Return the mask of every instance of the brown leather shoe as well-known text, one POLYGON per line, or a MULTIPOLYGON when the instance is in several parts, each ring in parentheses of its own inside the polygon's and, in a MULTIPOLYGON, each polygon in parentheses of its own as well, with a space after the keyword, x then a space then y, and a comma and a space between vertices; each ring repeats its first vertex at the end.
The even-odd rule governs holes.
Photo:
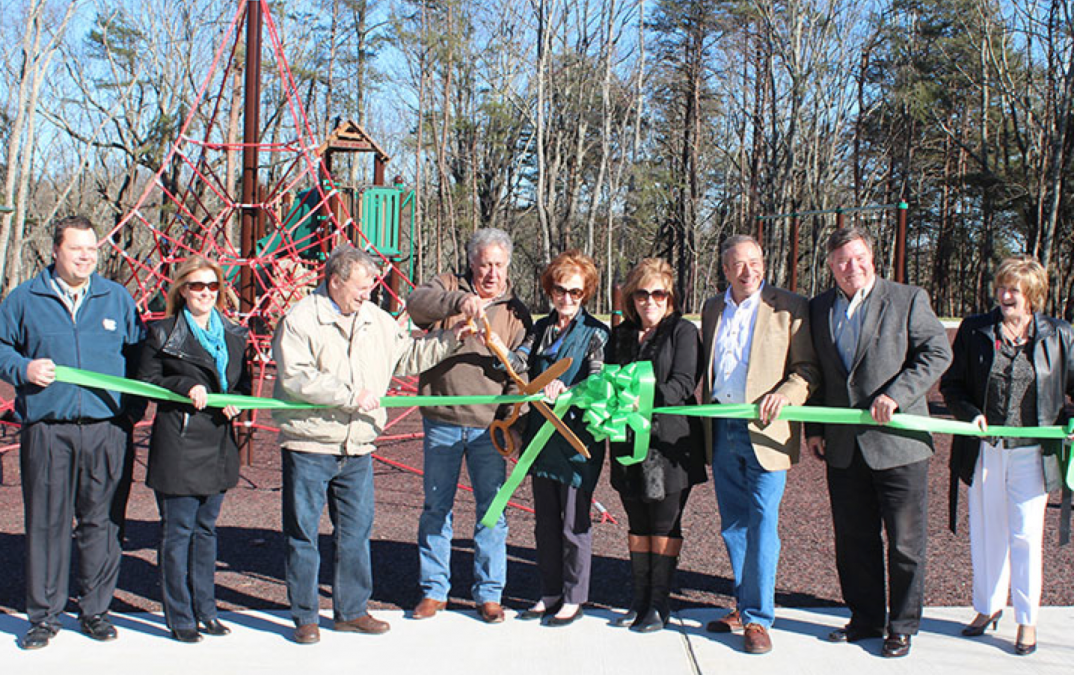
POLYGON ((772 644, 766 628, 760 624, 750 623, 745 626, 744 635, 744 651, 749 654, 764 654, 770 652, 772 648, 772 644))
POLYGON ((349 621, 335 622, 334 627, 334 631, 363 633, 368 634, 381 634, 389 631, 390 626, 387 622, 376 619, 368 613, 349 621))
POLYGON ((478 611, 482 619, 488 624, 500 623, 505 620, 505 614, 501 605, 496 602, 484 602, 478 606, 478 611))
POLYGON ((425 619, 434 617, 437 612, 445 609, 447 605, 447 601, 441 601, 428 598, 424 598, 415 608, 412 615, 412 619, 425 619))
POLYGON ((707 623, 705 628, 707 632, 716 633, 731 633, 743 630, 743 625, 737 611, 733 611, 719 619, 714 620, 707 623))
POLYGON ((303 624, 296 627, 293 634, 294 640, 300 644, 314 644, 320 642, 320 632, 317 624, 314 623, 310 624, 303 624))

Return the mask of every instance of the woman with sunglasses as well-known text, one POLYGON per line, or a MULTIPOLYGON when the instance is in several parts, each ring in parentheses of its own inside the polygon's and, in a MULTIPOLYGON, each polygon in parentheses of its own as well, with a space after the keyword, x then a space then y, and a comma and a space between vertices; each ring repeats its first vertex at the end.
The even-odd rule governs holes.
POLYGON ((166 318, 150 324, 140 360, 139 378, 188 398, 190 402, 159 402, 150 440, 146 485, 155 490, 161 521, 159 563, 165 620, 175 640, 188 643, 201 641, 203 633, 221 637, 231 631, 218 620, 213 581, 217 554, 216 522, 225 491, 238 482, 239 456, 231 420, 240 413, 234 406, 208 408, 208 393, 250 393, 250 379, 245 357, 247 330, 224 318, 224 288, 222 268, 215 262, 193 255, 180 265, 166 297, 166 318))
MULTIPOLYGON (((595 441, 585 428, 581 410, 572 407, 562 419, 588 447, 591 459, 583 457, 559 434, 552 435, 530 469, 534 499, 536 552, 541 584, 541 599, 528 610, 519 614, 521 620, 541 620, 548 626, 566 626, 580 618, 589 593, 592 547, 590 512, 593 492, 604 460, 603 444, 595 441)), ((530 378, 535 378, 561 359, 570 358, 573 362, 570 368, 544 388, 545 395, 552 400, 567 389, 602 369, 609 329, 585 310, 583 305, 594 293, 598 283, 598 273, 592 259, 573 249, 557 256, 542 273, 541 284, 554 309, 535 324, 523 343, 513 352, 515 370, 528 372, 530 378)), ((528 416, 524 442, 529 442, 547 421, 534 409, 528 416)))
MULTIPOLYGON (((611 482, 619 493, 629 522, 628 540, 634 597, 629 611, 614 622, 642 633, 663 629, 670 616, 669 593, 682 543, 681 518, 692 485, 707 481, 704 465, 702 427, 698 421, 679 415, 653 416, 648 454, 643 462, 624 467, 617 459, 632 454, 633 437, 622 443, 611 443, 611 482)), ((621 291, 626 319, 613 330, 606 361, 620 365, 649 360, 655 377, 655 406, 695 404, 695 392, 702 374, 698 328, 681 317, 675 303, 672 266, 660 259, 647 258, 632 269, 621 291)))

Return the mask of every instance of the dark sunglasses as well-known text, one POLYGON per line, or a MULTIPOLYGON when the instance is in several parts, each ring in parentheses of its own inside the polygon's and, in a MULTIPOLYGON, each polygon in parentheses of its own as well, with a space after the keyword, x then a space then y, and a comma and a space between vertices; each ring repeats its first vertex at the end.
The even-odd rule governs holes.
POLYGON ((584 290, 580 288, 569 289, 555 284, 552 289, 553 295, 562 296, 568 295, 575 300, 579 300, 583 298, 584 294, 584 290))
POLYGON ((195 281, 195 282, 186 282, 186 287, 193 291, 198 292, 208 289, 212 292, 217 292, 221 286, 218 281, 209 282, 195 281))
POLYGON ((633 297, 635 301, 644 302, 651 297, 658 304, 667 300, 670 295, 668 291, 661 289, 652 290, 651 292, 643 289, 639 289, 633 292, 633 297))

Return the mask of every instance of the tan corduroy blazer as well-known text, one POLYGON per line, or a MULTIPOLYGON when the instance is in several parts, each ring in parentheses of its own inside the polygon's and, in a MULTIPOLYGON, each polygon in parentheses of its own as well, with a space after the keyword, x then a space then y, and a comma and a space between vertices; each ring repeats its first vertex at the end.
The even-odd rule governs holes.
MULTIPOLYGON (((745 395, 745 401, 756 403, 767 394, 775 392, 785 395, 793 405, 802 405, 820 382, 820 372, 811 337, 808 301, 805 297, 767 285, 763 286, 752 339, 745 395)), ((749 424, 750 439, 760 465, 767 471, 786 470, 799 460, 800 423, 776 421, 766 427, 756 420, 749 424)), ((702 400, 710 403, 714 377, 713 368, 714 346, 724 307, 724 294, 709 298, 702 310, 702 338, 707 361, 702 400)), ((712 432, 705 433, 705 459, 712 464, 712 432)))

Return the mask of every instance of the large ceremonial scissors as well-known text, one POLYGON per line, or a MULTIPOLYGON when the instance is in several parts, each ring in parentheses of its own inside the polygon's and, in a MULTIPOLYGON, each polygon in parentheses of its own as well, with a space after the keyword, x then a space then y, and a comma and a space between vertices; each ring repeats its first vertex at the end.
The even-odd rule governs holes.
MULTIPOLYGON (((505 352, 493 338, 493 332, 486 317, 483 317, 484 343, 500 361, 521 393, 527 395, 539 392, 549 383, 553 381, 566 371, 572 363, 572 358, 561 359, 531 381, 527 383, 515 372, 505 352)), ((514 404, 511 416, 505 420, 495 420, 489 430, 494 445, 497 451, 504 456, 511 456, 515 450, 513 438, 509 431, 511 427, 520 415, 523 402, 514 404), (501 433, 506 445, 501 444, 498 437, 501 433)), ((587 458, 591 457, 589 451, 576 435, 551 409, 545 401, 534 401, 530 403, 544 416, 578 453, 587 458)))

